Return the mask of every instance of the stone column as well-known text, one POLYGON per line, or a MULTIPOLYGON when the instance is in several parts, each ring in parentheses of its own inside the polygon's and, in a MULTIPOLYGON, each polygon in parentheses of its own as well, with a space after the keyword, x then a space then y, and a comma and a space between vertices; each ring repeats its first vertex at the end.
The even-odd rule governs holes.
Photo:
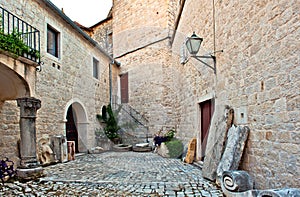
POLYGON ((21 98, 17 99, 17 103, 20 108, 20 138, 21 136, 20 147, 21 167, 29 168, 36 167, 38 164, 36 156, 36 129, 35 125, 36 115, 37 110, 41 107, 41 101, 38 99, 31 97, 23 97, 25 98, 21 98))

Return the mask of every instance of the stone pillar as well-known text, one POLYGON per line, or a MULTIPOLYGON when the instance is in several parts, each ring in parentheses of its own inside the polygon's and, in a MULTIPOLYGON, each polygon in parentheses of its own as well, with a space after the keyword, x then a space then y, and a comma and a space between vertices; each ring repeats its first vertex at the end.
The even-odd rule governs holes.
POLYGON ((21 98, 17 99, 17 103, 20 108, 20 138, 21 136, 20 147, 21 167, 29 168, 34 167, 36 167, 38 164, 36 156, 36 130, 35 126, 36 114, 37 110, 41 107, 41 101, 35 98, 29 97, 23 97, 25 98, 21 98))
POLYGON ((36 115, 37 110, 41 107, 41 100, 31 97, 25 97, 17 99, 17 103, 20 108, 20 138, 21 136, 20 145, 20 149, 21 165, 18 171, 18 176, 22 176, 20 178, 26 179, 30 179, 38 177, 42 174, 42 170, 39 166, 36 155, 36 129, 35 125, 36 115))

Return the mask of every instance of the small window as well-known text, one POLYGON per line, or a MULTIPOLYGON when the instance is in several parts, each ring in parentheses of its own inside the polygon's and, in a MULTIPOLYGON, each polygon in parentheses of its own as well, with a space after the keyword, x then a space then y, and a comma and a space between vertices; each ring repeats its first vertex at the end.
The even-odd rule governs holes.
POLYGON ((94 78, 99 79, 99 61, 97 59, 93 58, 93 76, 94 78))
POLYGON ((55 29, 48 25, 47 28, 47 53, 48 53, 58 58, 59 58, 59 32, 55 30, 55 29))
POLYGON ((113 37, 112 33, 109 33, 108 36, 108 44, 111 45, 112 45, 113 39, 112 35, 113 37))

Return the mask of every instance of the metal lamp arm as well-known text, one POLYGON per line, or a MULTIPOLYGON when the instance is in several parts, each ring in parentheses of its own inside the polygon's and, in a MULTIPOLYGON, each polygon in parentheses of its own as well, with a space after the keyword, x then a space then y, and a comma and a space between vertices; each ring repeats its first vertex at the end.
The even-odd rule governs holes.
POLYGON ((216 73, 216 57, 212 55, 210 56, 190 56, 196 59, 205 65, 214 70, 215 75, 216 73), (203 59, 206 58, 206 59, 209 58, 213 59, 214 65, 212 66, 208 64, 202 60, 200 59, 203 58, 203 59))

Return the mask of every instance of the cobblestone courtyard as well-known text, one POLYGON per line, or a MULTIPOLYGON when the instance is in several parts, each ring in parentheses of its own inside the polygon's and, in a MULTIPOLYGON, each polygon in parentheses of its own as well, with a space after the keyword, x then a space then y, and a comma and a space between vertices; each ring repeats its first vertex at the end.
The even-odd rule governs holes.
POLYGON ((177 159, 167 159, 153 153, 121 152, 106 152, 99 154, 91 154, 79 156, 74 161, 50 166, 44 168, 47 175, 38 182, 31 181, 26 183, 17 182, 11 183, 5 183, 0 190, 0 196, 179 196, 209 196, 216 197, 223 196, 221 190, 212 183, 202 178, 200 169, 190 164, 185 164, 177 159))

